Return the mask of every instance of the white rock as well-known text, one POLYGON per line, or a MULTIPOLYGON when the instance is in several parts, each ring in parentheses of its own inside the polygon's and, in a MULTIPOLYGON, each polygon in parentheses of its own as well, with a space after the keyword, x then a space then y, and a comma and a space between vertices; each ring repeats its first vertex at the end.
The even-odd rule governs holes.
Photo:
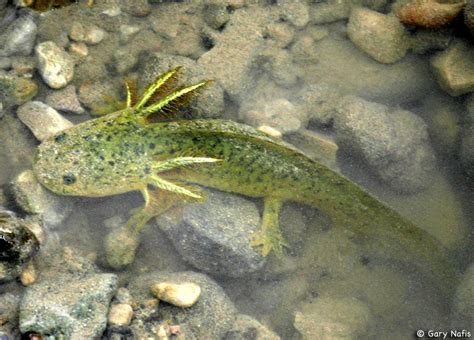
POLYGON ((74 73, 74 62, 68 53, 51 41, 46 41, 37 45, 35 49, 40 74, 45 82, 51 87, 56 89, 64 87, 73 79, 74 73))
POLYGON ((201 289, 199 285, 192 283, 186 283, 178 284, 166 282, 152 284, 151 290, 154 295, 159 299, 179 307, 190 307, 196 303, 199 298, 201 293, 201 289))
POLYGON ((17 111, 17 114, 19 118, 32 132, 38 140, 42 141, 60 131, 73 126, 73 123, 63 117, 54 109, 40 101, 31 101, 20 106, 17 111))

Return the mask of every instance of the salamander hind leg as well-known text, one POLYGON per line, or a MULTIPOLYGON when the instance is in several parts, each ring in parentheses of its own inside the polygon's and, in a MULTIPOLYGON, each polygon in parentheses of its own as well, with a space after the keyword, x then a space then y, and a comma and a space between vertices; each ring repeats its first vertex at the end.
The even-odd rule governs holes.
POLYGON ((287 247, 287 244, 284 240, 279 227, 279 217, 282 204, 282 200, 278 198, 268 197, 264 199, 264 207, 261 230, 253 237, 251 244, 254 247, 262 247, 262 255, 267 256, 272 250, 280 258, 283 254, 283 247, 287 247))

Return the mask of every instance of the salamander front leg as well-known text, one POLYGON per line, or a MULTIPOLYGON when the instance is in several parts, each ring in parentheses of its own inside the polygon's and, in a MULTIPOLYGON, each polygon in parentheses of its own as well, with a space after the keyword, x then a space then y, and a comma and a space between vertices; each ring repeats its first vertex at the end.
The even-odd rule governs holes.
POLYGON ((253 238, 251 244, 254 247, 262 246, 262 255, 266 256, 273 250, 278 257, 283 256, 283 247, 287 245, 282 236, 279 226, 279 216, 282 205, 282 200, 275 198, 269 197, 264 199, 264 207, 261 230, 253 238))
POLYGON ((146 188, 142 190, 145 201, 145 205, 141 208, 135 209, 125 226, 112 232, 107 236, 105 244, 107 261, 110 266, 115 269, 120 269, 134 262, 136 251, 139 245, 139 238, 140 232, 147 222, 152 218, 165 212, 183 200, 180 196, 168 191, 156 188, 146 188))

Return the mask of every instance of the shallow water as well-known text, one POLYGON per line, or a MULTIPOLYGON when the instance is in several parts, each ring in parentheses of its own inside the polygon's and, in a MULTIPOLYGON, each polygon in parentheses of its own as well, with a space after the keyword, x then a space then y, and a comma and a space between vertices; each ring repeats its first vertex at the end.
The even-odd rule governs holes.
MULTIPOLYGON (((322 3, 304 2, 168 2, 160 3, 103 1, 89 6, 84 2, 42 13, 30 13, 25 8, 18 12, 18 16, 30 15, 38 26, 35 45, 50 40, 70 54, 75 62, 74 76, 67 82, 74 85, 85 114, 80 115, 57 109, 63 116, 77 123, 109 111, 114 102, 124 99, 123 79, 136 79, 140 90, 158 74, 177 65, 183 65, 183 82, 191 84, 203 79, 214 79, 215 83, 191 103, 189 113, 192 117, 229 119, 258 127, 265 125, 281 132, 284 140, 299 140, 290 136, 307 130, 310 139, 295 145, 314 158, 346 176, 441 242, 454 262, 463 284, 441 293, 432 278, 416 271, 416 257, 412 265, 369 256, 368 248, 356 240, 351 233, 331 226, 331 218, 317 209, 289 202, 285 203, 280 219, 283 234, 289 245, 282 260, 271 254, 259 270, 235 276, 231 265, 226 276, 205 269, 208 263, 229 256, 231 263, 241 259, 224 246, 199 264, 199 255, 190 261, 185 237, 174 241, 166 228, 183 213, 175 211, 150 221, 144 229, 134 262, 124 270, 112 270, 105 259, 104 240, 111 231, 124 224, 131 210, 144 203, 138 192, 103 198, 59 197, 59 208, 50 208, 46 214, 59 214, 54 210, 72 206, 70 215, 58 224, 43 227, 47 240, 35 263, 38 282, 51 279, 51 272, 62 273, 64 262, 54 262, 52 254, 62 252, 65 246, 74 254, 71 263, 93 262, 101 273, 116 273, 119 287, 137 287, 142 275, 159 271, 192 271, 206 273, 222 287, 240 314, 250 315, 284 339, 395 338, 412 338, 417 330, 462 330, 473 333, 472 304, 472 276, 461 276, 472 264, 473 184, 460 160, 460 146, 474 116, 467 103, 474 100, 472 92, 457 96, 447 95, 437 81, 430 59, 442 52, 434 48, 420 55, 408 50, 407 55, 395 63, 382 64, 355 46, 347 35, 347 14, 338 20, 320 19, 322 3), (80 22, 87 29, 97 27, 105 33, 98 43, 71 37, 72 22, 80 22), (345 96, 356 96, 354 106, 342 106, 345 96), (454 126, 451 137, 443 135, 445 126, 454 126), (324 133, 324 138, 311 132, 324 133)), ((18 103, 5 107, 0 123, 0 183, 5 189, 1 204, 24 217, 29 216, 15 204, 9 185, 22 171, 30 169, 38 141, 17 116, 18 103)), ((222 213, 221 239, 232 238, 224 229, 258 219, 263 209, 261 200, 237 196, 234 208, 242 215, 234 217, 222 198, 208 204, 222 213)), ((33 100, 44 101, 54 92, 38 69, 37 56, 32 52, 21 57, 7 56, 12 64, 4 72, 32 79, 40 88, 33 100), (21 67, 21 63, 35 65, 31 72, 21 67)), ((135 314, 131 327, 137 337, 158 336, 157 327, 167 320, 144 315, 145 305, 152 297, 130 291, 135 314)), ((460 18, 444 34, 453 42, 464 40, 473 51, 472 39, 460 18)), ((21 297, 30 287, 10 283, 0 285, 0 298, 10 292, 21 297)), ((0 335, 19 336, 15 318, 7 319, 5 326, 0 323, 0 335)), ((233 339, 228 331, 198 332, 195 338, 206 338, 203 334, 233 339)), ((389 13, 391 3, 373 4, 380 13, 389 13)), ((212 225, 206 218, 184 207, 184 216, 197 216, 212 225)), ((414 36, 418 29, 407 26, 404 34, 414 36)), ((249 334, 263 334, 262 330, 248 327, 249 334)), ((80 265, 78 271, 88 273, 87 265, 80 265)), ((199 234, 196 239, 214 236, 199 234)))

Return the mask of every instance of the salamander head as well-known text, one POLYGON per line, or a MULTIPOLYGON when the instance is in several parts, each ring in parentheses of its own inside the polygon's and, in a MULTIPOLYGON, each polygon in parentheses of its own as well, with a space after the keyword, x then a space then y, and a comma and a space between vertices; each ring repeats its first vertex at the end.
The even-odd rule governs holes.
POLYGON ((110 195, 130 191, 131 180, 118 175, 115 164, 116 160, 111 160, 108 144, 104 142, 104 135, 93 128, 89 129, 83 123, 77 126, 59 133, 43 141, 39 147, 36 155, 33 170, 38 181, 47 188, 57 194, 63 195, 84 196, 96 197, 110 195))

